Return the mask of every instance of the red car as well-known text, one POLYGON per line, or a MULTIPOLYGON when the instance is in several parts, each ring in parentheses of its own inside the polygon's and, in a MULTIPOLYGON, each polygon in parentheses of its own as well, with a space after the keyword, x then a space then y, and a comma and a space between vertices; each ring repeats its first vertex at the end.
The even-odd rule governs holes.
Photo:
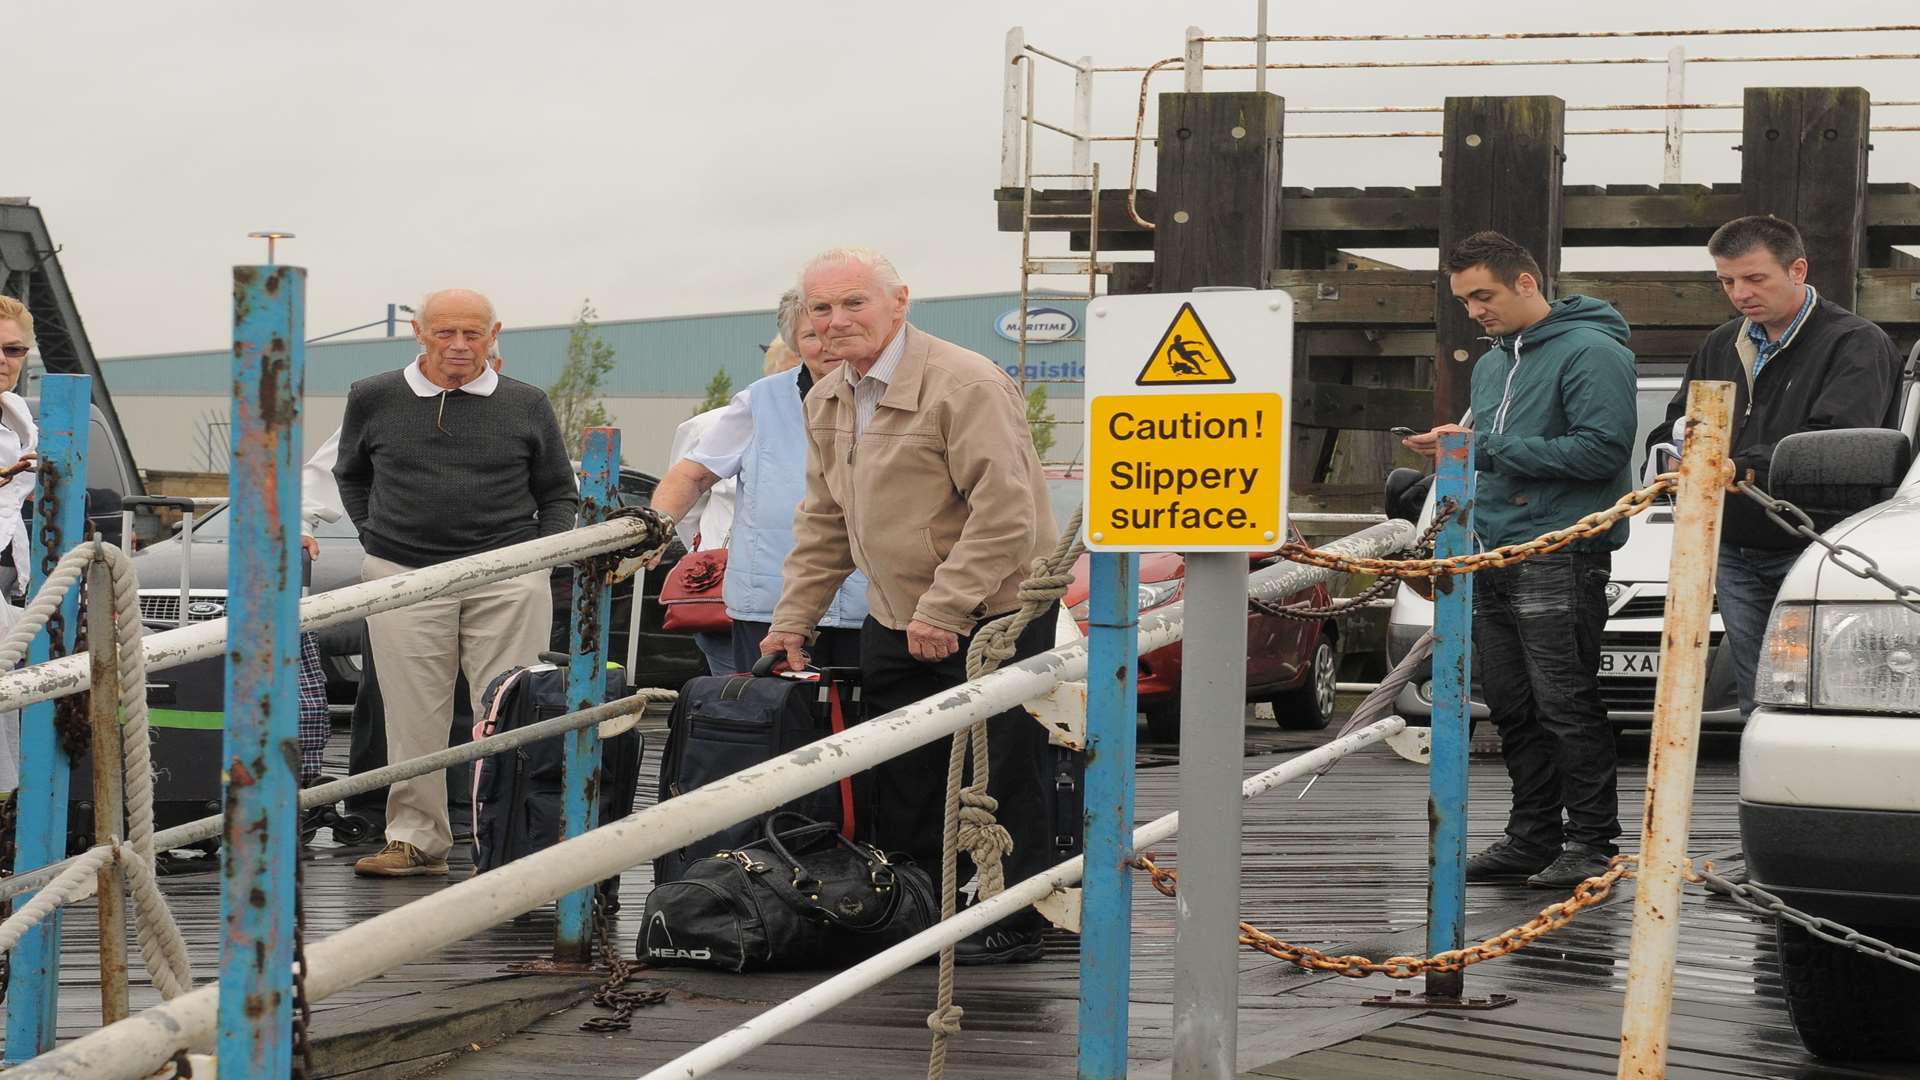
MULTIPOLYGON (((1250 608, 1248 618, 1247 700, 1271 702, 1281 728, 1318 730, 1327 726, 1334 714, 1337 672, 1337 628, 1331 620, 1303 621, 1261 613, 1250 608)), ((1156 741, 1169 742, 1179 739, 1182 644, 1176 643, 1139 657, 1138 703, 1147 716, 1149 736, 1156 741)), ((1138 604, 1142 614, 1180 600, 1183 591, 1184 557, 1176 553, 1150 553, 1140 557, 1138 604)), ((1077 469, 1048 468, 1047 474, 1053 507, 1063 529, 1084 498, 1083 472, 1077 469)), ((1084 635, 1087 627, 1088 560, 1084 555, 1074 566, 1074 583, 1063 601, 1084 635)), ((1331 595, 1323 584, 1286 597, 1283 602, 1326 607, 1331 595)), ((1249 573, 1279 561, 1273 556, 1250 556, 1249 573)))

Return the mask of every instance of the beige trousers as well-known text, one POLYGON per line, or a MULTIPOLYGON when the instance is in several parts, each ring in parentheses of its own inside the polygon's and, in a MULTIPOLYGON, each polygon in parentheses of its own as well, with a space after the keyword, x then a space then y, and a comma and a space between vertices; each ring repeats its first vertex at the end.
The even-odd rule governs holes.
MULTIPOLYGON (((366 618, 384 707, 388 762, 397 763, 447 748, 456 674, 464 669, 471 691, 474 717, 481 717, 480 699, 491 678, 513 665, 532 665, 549 645, 552 617, 549 569, 485 585, 459 596, 438 597, 366 618)), ((386 840, 408 842, 430 857, 445 858, 452 845, 444 770, 391 785, 387 805, 386 840)), ((414 569, 369 555, 363 559, 362 578, 369 581, 414 569)))

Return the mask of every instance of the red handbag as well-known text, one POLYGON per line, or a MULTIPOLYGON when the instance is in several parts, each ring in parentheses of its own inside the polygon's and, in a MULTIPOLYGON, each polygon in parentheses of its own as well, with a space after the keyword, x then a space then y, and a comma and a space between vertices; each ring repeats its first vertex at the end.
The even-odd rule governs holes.
POLYGON ((663 581, 659 598, 664 610, 663 626, 667 631, 721 633, 731 632, 731 621, 725 610, 722 591, 728 556, 727 547, 723 547, 687 553, 677 562, 663 581))

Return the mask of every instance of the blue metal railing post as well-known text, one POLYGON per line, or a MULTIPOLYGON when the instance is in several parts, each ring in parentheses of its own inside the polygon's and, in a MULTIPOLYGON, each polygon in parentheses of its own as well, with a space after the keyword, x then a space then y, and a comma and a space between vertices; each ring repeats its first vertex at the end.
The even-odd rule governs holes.
POLYGON ((1097 553, 1090 555, 1090 605, 1084 835, 1085 867, 1082 892, 1078 1080, 1124 1080, 1127 1070, 1132 880, 1131 871, 1137 705, 1138 556, 1097 553))
POLYGON ((299 850, 297 709, 300 483, 301 418, 303 407, 305 269, 285 266, 238 266, 233 269, 233 392, 230 433, 230 524, 228 550, 228 646, 222 762, 226 773, 221 868, 222 939, 217 1045, 221 1074, 247 1080, 279 1080, 290 1073, 295 876, 299 850))
MULTIPOLYGON (((39 451, 40 459, 32 551, 31 589, 37 591, 46 579, 45 567, 83 537, 86 462, 92 382, 88 375, 46 375, 40 385, 39 451)), ((71 761, 55 727, 56 701, 28 705, 21 714, 19 788, 17 792, 16 871, 35 869, 65 857, 71 761)), ((11 1065, 53 1048, 57 1022, 61 914, 57 909, 46 921, 26 933, 12 954, 6 1035, 6 1059, 11 1065)), ((60 604, 62 656, 73 649, 82 580, 60 604)), ((44 663, 53 654, 48 633, 35 638, 28 655, 29 664, 44 663)))
MULTIPOLYGON (((1427 947, 1429 954, 1463 947, 1465 928, 1465 873, 1468 781, 1473 600, 1473 579, 1470 574, 1436 579, 1435 598, 1429 819, 1430 825, 1429 913, 1427 947)), ((1467 554, 1471 549, 1473 450, 1469 433, 1451 433, 1441 436, 1434 491, 1436 507, 1457 507, 1435 539, 1436 558, 1467 554)), ((1428 972, 1425 989, 1429 998, 1460 998, 1464 984, 1462 972, 1428 972)))
MULTIPOLYGON (((568 709, 575 712, 602 703, 606 678, 607 624, 610 619, 611 594, 602 575, 585 573, 586 564, 575 564, 568 692, 568 709)), ((598 825, 601 746, 596 727, 587 727, 565 736, 562 818, 563 839, 581 835, 598 825)), ((582 458, 580 525, 603 522, 618 505, 620 431, 612 427, 587 428, 582 458)), ((591 923, 593 886, 562 896, 557 905, 555 961, 585 963, 592 959, 591 923)))

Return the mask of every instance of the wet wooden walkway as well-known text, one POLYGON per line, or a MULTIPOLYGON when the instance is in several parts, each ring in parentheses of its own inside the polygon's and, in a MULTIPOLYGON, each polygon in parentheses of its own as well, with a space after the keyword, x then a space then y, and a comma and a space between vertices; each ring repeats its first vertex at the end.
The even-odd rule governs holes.
MULTIPOLYGON (((360 1078, 637 1077, 825 977, 819 974, 724 976, 680 970, 645 971, 636 981, 670 991, 665 1003, 637 1014, 631 1033, 582 1034, 584 981, 504 975, 504 964, 543 956, 551 941, 551 913, 540 911, 317 1005, 321 1074, 360 1078)), ((1512 992, 1521 1003, 1489 1014, 1414 1013, 1365 1007, 1362 1000, 1410 984, 1305 973, 1256 953, 1243 954, 1239 1027, 1244 1075, 1322 1080, 1368 1077, 1543 1077, 1612 1075, 1631 911, 1630 892, 1528 951, 1471 970, 1469 993, 1512 992)), ((1250 920, 1290 940, 1377 956, 1421 950, 1425 902, 1425 772, 1380 748, 1349 759, 1299 801, 1297 784, 1247 806, 1244 911, 1250 920)), ((1819 1067, 1797 1046, 1781 999, 1771 931, 1724 900, 1695 894, 1687 902, 1670 1077, 1897 1077, 1913 1070, 1819 1067)), ((955 1041, 947 1072, 957 1080, 1074 1075, 1077 968, 1074 939, 1062 933, 1039 964, 962 970, 959 983, 967 1030, 955 1041)), ((923 1075, 934 972, 921 966, 756 1052, 720 1075, 814 1077, 923 1075)), ((1133 1076, 1169 1077, 1174 908, 1142 879, 1136 884, 1131 1049, 1133 1076)), ((349 870, 362 849, 321 849, 305 864, 310 935, 317 937, 441 886, 429 880, 361 882, 349 870)), ((1710 735, 1700 772, 1694 852, 1736 848, 1734 739, 1710 735)), ((91 907, 71 913, 63 972, 61 1036, 78 1035, 99 1022, 91 907)), ((196 981, 212 977, 216 948, 217 878, 195 869, 165 882, 194 951, 196 981)), ((1477 937, 1514 925, 1556 897, 1504 884, 1469 888, 1470 935, 1477 937)), ((1476 848, 1496 836, 1505 816, 1506 780, 1497 757, 1474 759, 1471 840, 1476 848)), ((1173 747, 1142 750, 1138 806, 1143 821, 1174 808, 1177 770, 1173 747)), ((1324 739, 1251 721, 1248 728, 1249 774, 1324 739)), ((1637 837, 1644 778, 1645 738, 1623 740, 1621 811, 1629 836, 1637 837)), ((644 867, 623 877, 620 946, 630 954, 648 881, 644 867)), ((158 1000, 143 983, 134 989, 135 1009, 158 1000)), ((1177 866, 1177 843, 1157 853, 1177 866)))

